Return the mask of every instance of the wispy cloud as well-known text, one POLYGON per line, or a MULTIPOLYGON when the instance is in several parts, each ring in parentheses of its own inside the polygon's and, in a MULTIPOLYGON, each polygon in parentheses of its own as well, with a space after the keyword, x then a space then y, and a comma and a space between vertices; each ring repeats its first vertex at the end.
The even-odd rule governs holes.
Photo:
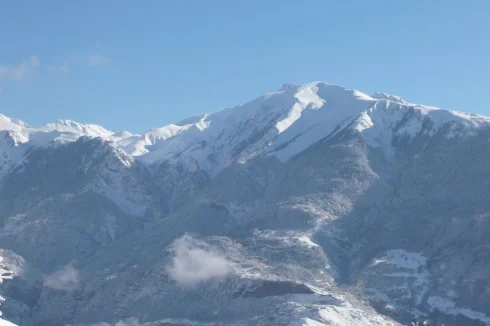
POLYGON ((232 264, 228 261, 224 255, 214 248, 202 241, 185 234, 184 236, 173 242, 172 248, 174 252, 174 256, 171 262, 166 269, 169 276, 181 286, 186 287, 194 287, 204 282, 214 279, 222 279, 233 273, 234 270, 232 264))
POLYGON ((92 53, 88 55, 82 56, 73 56, 68 59, 61 64, 55 65, 50 66, 48 70, 53 73, 59 72, 60 73, 68 73, 73 69, 87 67, 93 67, 110 65, 111 61, 107 58, 101 55, 92 53))
POLYGON ((103 56, 96 54, 90 54, 87 59, 87 62, 89 66, 96 66, 107 65, 111 64, 111 61, 107 58, 103 56))
POLYGON ((70 61, 66 61, 66 62, 59 66, 59 70, 62 72, 67 73, 69 71, 70 67, 70 61))
POLYGON ((0 80, 11 80, 16 81, 21 80, 30 76, 37 70, 40 64, 40 59, 36 56, 31 56, 31 57, 22 61, 18 64, 8 65, 4 64, 0 64, 0 80))
POLYGON ((79 282, 79 275, 78 270, 71 266, 66 266, 59 270, 48 276, 44 280, 44 286, 53 289, 61 291, 70 291, 75 289, 79 282))
POLYGON ((70 71, 72 62, 72 59, 70 59, 59 65, 54 66, 56 65, 49 66, 48 71, 52 73, 60 72, 63 73, 67 73, 70 71))
POLYGON ((61 72, 65 72, 65 73, 69 71, 70 71, 70 66, 72 62, 72 60, 68 60, 66 61, 58 67, 57 67, 58 69, 57 70, 61 72))

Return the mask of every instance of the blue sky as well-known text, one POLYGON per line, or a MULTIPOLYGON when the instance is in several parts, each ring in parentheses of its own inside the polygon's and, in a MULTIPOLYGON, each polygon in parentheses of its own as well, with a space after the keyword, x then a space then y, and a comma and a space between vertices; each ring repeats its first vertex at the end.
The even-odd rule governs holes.
POLYGON ((0 1, 0 113, 22 119, 36 126, 61 118, 102 125, 112 130, 125 129, 136 132, 178 121, 188 116, 241 104, 267 92, 277 90, 286 82, 297 84, 320 80, 353 88, 369 93, 380 91, 398 95, 410 101, 452 109, 490 115, 490 1, 482 0, 455 1, 425 0, 402 1, 256 0, 238 1, 218 0, 94 1, 29 1, 0 1))

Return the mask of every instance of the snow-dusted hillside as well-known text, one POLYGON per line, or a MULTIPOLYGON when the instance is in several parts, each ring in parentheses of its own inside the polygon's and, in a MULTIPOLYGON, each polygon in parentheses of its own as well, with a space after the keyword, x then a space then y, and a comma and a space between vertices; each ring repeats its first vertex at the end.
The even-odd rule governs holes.
POLYGON ((398 325, 426 319, 433 325, 488 325, 490 318, 490 256, 487 243, 490 232, 490 165, 490 118, 411 103, 399 97, 382 93, 372 95, 321 82, 287 86, 239 106, 193 117, 137 135, 124 131, 110 131, 100 126, 61 120, 36 128, 17 120, 0 115, 0 244, 8 265, 18 276, 0 287, 7 302, 2 306, 6 317, 19 325, 120 325, 217 325, 398 325))
MULTIPOLYGON (((14 274, 11 270, 7 269, 3 261, 4 260, 2 256, 0 256, 0 284, 1 284, 6 280, 10 280, 13 278, 14 274)), ((16 325, 2 318, 1 319, 2 313, 0 311, 0 326, 16 326, 16 325)), ((6 300, 5 299, 4 297, 0 296, 0 303, 1 303, 6 300)))

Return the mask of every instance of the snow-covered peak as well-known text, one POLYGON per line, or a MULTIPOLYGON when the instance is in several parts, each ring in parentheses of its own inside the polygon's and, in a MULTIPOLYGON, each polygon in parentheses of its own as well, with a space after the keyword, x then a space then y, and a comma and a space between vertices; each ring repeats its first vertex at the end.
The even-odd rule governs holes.
POLYGON ((20 120, 7 117, 3 115, 0 115, 0 180, 13 167, 20 163, 26 150, 21 145, 29 141, 28 136, 30 131, 32 130, 28 124, 20 120))
POLYGON ((378 93, 372 97, 362 92, 322 82, 314 82, 297 86, 288 84, 279 91, 266 94, 242 105, 195 118, 184 120, 186 122, 151 130, 129 146, 131 155, 141 155, 141 160, 153 164, 163 161, 182 165, 192 170, 199 169, 214 174, 234 162, 245 162, 259 155, 272 155, 284 161, 301 152, 320 140, 330 135, 344 124, 356 121, 352 126, 367 137, 368 144, 375 146, 390 146, 392 137, 398 135, 406 134, 413 136, 420 132, 426 119, 431 122, 432 134, 447 122, 455 122, 472 129, 488 124, 488 119, 483 117, 408 103, 399 97, 378 93), (411 117, 406 115, 412 111, 411 117))
MULTIPOLYGON (((0 130, 5 130, 15 132, 18 141, 24 143, 31 139, 33 135, 37 135, 35 137, 39 144, 48 144, 53 142, 59 142, 74 141, 83 136, 92 137, 100 137, 106 139, 111 139, 113 134, 114 133, 100 126, 92 124, 84 124, 69 120, 57 120, 56 122, 47 124, 39 128, 34 128, 21 120, 10 118, 0 114, 0 130)), ((119 135, 119 139, 123 138, 123 135, 119 135)))
POLYGON ((24 129, 30 128, 30 126, 26 123, 20 120, 11 118, 0 114, 0 130, 11 130, 15 131, 19 133, 22 133, 24 129))
POLYGON ((126 131, 114 133, 100 126, 92 124, 84 124, 69 120, 58 120, 53 123, 47 124, 37 129, 30 126, 26 122, 0 115, 0 155, 3 159, 0 163, 0 177, 24 161, 25 155, 30 147, 49 147, 76 141, 82 137, 95 138, 101 138, 105 141, 109 141, 123 147, 139 138, 141 135, 133 135, 126 131))
POLYGON ((57 120, 38 129, 31 128, 26 123, 0 115, 0 130, 10 130, 16 133, 16 144, 29 143, 35 146, 47 146, 74 141, 83 136, 92 138, 98 137, 116 144, 127 153, 149 164, 164 162, 181 165, 191 170, 203 170, 213 175, 234 162, 245 162, 260 155, 271 155, 285 161, 326 137, 348 125, 361 133, 372 146, 390 146, 392 137, 403 135, 415 136, 430 124, 428 134, 432 134, 448 122, 453 122, 459 136, 475 128, 490 125, 489 118, 453 111, 449 111, 427 106, 411 104, 397 96, 379 93, 370 96, 359 91, 322 82, 314 82, 301 85, 284 84, 279 91, 268 93, 240 106, 220 110, 214 113, 197 115, 159 128, 154 128, 140 135, 134 135, 126 131, 113 132, 95 124, 84 124, 69 120, 57 120))
POLYGON ((184 119, 175 124, 175 125, 180 126, 188 125, 190 124, 194 124, 200 121, 206 117, 206 114, 201 114, 193 116, 184 119))
POLYGON ((153 144, 159 140, 164 140, 168 138, 172 137, 187 129, 191 126, 191 124, 185 125, 182 126, 173 124, 169 124, 169 125, 159 128, 153 128, 142 136, 143 137, 148 140, 149 143, 153 144))
POLYGON ((98 137, 110 137, 113 133, 102 127, 98 125, 90 124, 82 124, 74 121, 68 120, 57 120, 56 122, 47 124, 39 128, 40 131, 47 131, 45 132, 53 131, 68 132, 78 134, 81 136, 98 137))
POLYGON ((352 118, 348 123, 349 127, 359 132, 369 146, 381 148, 389 159, 394 153, 393 144, 394 138, 404 137, 409 140, 419 135, 426 136, 432 136, 441 130, 446 138, 458 137, 462 137, 475 134, 474 132, 479 128, 490 127, 490 118, 477 115, 464 113, 456 111, 444 110, 439 108, 427 106, 411 104, 405 104, 386 99, 382 99, 377 101, 374 105, 367 110, 352 118))
POLYGON ((24 135, 14 130, 5 130, 1 132, 3 132, 5 141, 6 144, 11 147, 16 147, 23 143, 27 142, 28 138, 24 135))
POLYGON ((155 130, 143 135, 147 140, 142 139, 138 143, 140 153, 142 152, 141 145, 148 144, 144 147, 148 152, 140 158, 151 164, 164 161, 178 163, 182 165, 215 173, 233 162, 243 162, 259 155, 269 153, 285 160, 305 149, 328 134, 340 123, 347 118, 369 108, 377 101, 364 93, 321 82, 315 82, 302 85, 283 87, 281 91, 266 94, 241 106, 222 110, 202 117, 199 121, 186 125, 170 125, 158 130, 159 137, 157 142, 153 139, 155 130))
POLYGON ((380 92, 375 92, 371 97, 375 99, 386 100, 387 100, 403 104, 409 104, 409 102, 398 96, 394 95, 392 95, 380 92))
POLYGON ((42 146, 49 146, 52 144, 57 144, 75 141, 81 137, 97 138, 101 138, 107 141, 111 141, 116 143, 123 147, 133 142, 141 136, 139 135, 134 135, 129 132, 124 130, 115 132, 106 129, 101 126, 93 124, 85 124, 70 120, 57 120, 53 123, 47 124, 31 132, 31 139, 34 144, 42 146))
POLYGON ((133 138, 133 141, 128 143, 123 147, 126 152, 133 156, 139 156, 149 152, 150 150, 154 150, 159 147, 157 146, 161 143, 167 139, 173 137, 186 130, 192 126, 192 124, 180 125, 171 124, 160 128, 152 128, 147 132, 138 137, 133 138))
POLYGON ((133 134, 125 130, 120 130, 122 131, 118 131, 114 132, 112 136, 116 138, 127 138, 133 136, 133 134))

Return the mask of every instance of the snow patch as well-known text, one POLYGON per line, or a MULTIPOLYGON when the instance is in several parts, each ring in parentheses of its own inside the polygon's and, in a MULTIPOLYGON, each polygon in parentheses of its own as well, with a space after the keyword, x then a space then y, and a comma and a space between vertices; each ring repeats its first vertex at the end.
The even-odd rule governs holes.
POLYGON ((317 109, 321 108, 325 101, 317 95, 318 89, 316 85, 312 85, 311 87, 302 87, 295 97, 297 99, 297 103, 295 103, 285 119, 281 120, 276 123, 276 127, 279 133, 281 133, 287 129, 296 121, 301 117, 301 113, 307 108, 312 109, 317 109))
POLYGON ((352 308, 346 307, 328 306, 325 308, 320 310, 319 314, 321 318, 327 325, 338 326, 347 326, 345 325, 354 326, 381 325, 391 325, 393 326, 397 324, 386 321, 385 319, 379 316, 373 316, 368 314, 364 311, 352 308))
POLYGON ((463 308, 457 307, 455 303, 448 299, 437 296, 430 296, 427 300, 427 304, 431 307, 431 311, 432 310, 436 309, 446 314, 453 315, 458 315, 460 314, 474 320, 479 320, 488 325, 490 325, 490 317, 484 313, 475 311, 468 308, 463 308))
POLYGON ((397 267, 406 269, 415 270, 426 265, 427 259, 422 254, 418 253, 413 253, 407 252, 401 249, 394 249, 386 252, 384 256, 373 261, 373 265, 383 264, 387 264, 394 265, 397 267))
MULTIPOLYGON (((3 262, 4 258, 0 256, 0 283, 3 283, 4 280, 8 280, 13 278, 14 274, 14 272, 6 268, 5 264, 3 262)), ((1 318, 2 314, 2 312, 0 312, 0 326, 16 326, 16 325, 8 321, 1 318)), ((0 304, 5 301, 5 298, 2 296, 0 296, 0 304)))
POLYGON ((364 274, 368 276, 368 282, 366 285, 366 295, 375 300, 392 304, 391 298, 394 297, 393 302, 398 303, 409 302, 413 301, 417 305, 421 304, 429 288, 430 281, 429 274, 426 268, 427 260, 421 253, 411 253, 401 249, 387 250, 383 256, 373 259, 372 263, 368 266, 364 274), (392 279, 388 286, 384 282, 379 283, 380 279, 385 280, 388 278, 392 279))
POLYGON ((289 326, 326 326, 326 324, 325 324, 309 318, 302 318, 301 320, 290 323, 289 326))
POLYGON ((303 244, 309 248, 319 247, 318 246, 318 244, 314 243, 308 236, 305 235, 297 237, 298 241, 303 244))
POLYGON ((8 321, 1 318, 0 319, 0 326, 18 326, 8 321))

